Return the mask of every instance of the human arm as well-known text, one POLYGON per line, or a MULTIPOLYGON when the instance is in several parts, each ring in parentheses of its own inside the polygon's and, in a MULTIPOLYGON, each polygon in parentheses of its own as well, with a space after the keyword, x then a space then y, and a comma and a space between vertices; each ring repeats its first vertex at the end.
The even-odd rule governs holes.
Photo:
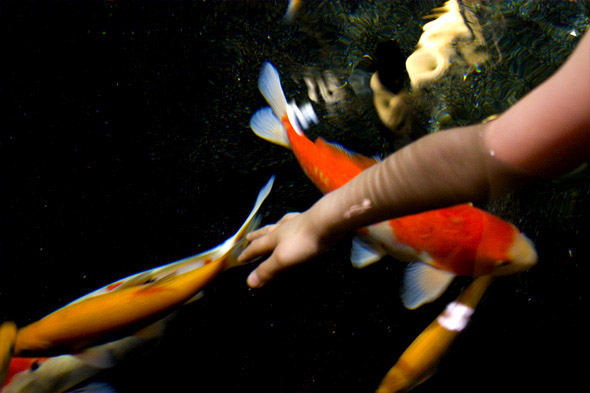
POLYGON ((392 218, 469 201, 480 201, 494 198, 536 178, 554 176, 572 169, 590 157, 590 71, 589 60, 590 38, 587 32, 569 59, 554 75, 526 96, 508 111, 490 123, 448 130, 426 136, 400 150, 365 171, 342 187, 326 195, 303 214, 287 216, 277 224, 265 227, 249 235, 250 244, 239 258, 244 261, 266 254, 272 254, 248 278, 249 286, 261 287, 283 269, 306 260, 329 248, 339 239, 354 229, 392 218))

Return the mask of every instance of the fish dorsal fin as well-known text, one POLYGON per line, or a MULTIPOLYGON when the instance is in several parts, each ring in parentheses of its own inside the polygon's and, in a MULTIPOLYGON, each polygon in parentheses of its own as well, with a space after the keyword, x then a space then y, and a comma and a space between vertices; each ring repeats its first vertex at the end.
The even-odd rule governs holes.
POLYGON ((407 309, 415 309, 426 303, 431 302, 438 298, 446 289, 455 276, 454 274, 446 271, 435 268, 423 262, 416 262, 409 264, 405 272, 401 293, 402 302, 407 309))
POLYGON ((320 137, 316 139, 315 143, 319 148, 326 149, 332 152, 337 155, 345 155, 359 165, 363 170, 377 163, 379 160, 372 158, 367 157, 357 153, 351 151, 340 145, 335 143, 329 142, 320 137))
POLYGON ((358 236, 355 236, 352 241, 352 245, 351 254, 350 258, 352 263, 355 268, 363 268, 369 265, 378 261, 386 255, 386 251, 381 248, 366 241, 358 236))

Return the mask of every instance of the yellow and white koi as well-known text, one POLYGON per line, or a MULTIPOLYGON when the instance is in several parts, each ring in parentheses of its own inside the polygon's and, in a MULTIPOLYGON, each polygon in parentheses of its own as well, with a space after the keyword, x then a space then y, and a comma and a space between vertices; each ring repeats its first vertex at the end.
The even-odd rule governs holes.
POLYGON ((464 290, 456 300, 447 305, 445 311, 422 332, 402 354, 396 363, 389 371, 384 378, 376 393, 398 393, 407 392, 427 379, 433 372, 435 368, 455 340, 467 325, 474 310, 492 280, 492 276, 481 276, 474 279, 470 286, 464 290))

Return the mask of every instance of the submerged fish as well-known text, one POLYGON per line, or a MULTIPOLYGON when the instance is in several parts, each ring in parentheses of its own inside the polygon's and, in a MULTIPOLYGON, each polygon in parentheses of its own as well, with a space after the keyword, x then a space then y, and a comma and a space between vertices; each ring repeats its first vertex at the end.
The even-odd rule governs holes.
POLYGON ((170 316, 169 316, 128 337, 87 349, 83 356, 69 355, 61 355, 53 357, 37 358, 14 357, 11 362, 5 383, 0 390, 5 393, 39 393, 50 392, 55 393, 66 392, 93 377, 102 371, 120 364, 124 360, 128 360, 134 355, 144 354, 153 348, 163 335, 170 316))
MULTIPOLYGON (((478 276, 483 275, 505 275, 525 270, 537 262, 537 256, 532 242, 513 225, 470 204, 460 204, 452 207, 424 212, 382 222, 359 229, 353 245, 351 260, 356 267, 363 267, 378 260, 387 254, 404 261, 413 262, 406 271, 402 293, 402 300, 405 306, 412 309, 438 298, 456 275, 478 276)), ((255 133, 262 138, 291 149, 306 174, 324 194, 340 187, 378 161, 349 151, 338 145, 327 142, 319 137, 314 143, 304 135, 298 124, 314 116, 298 116, 299 108, 288 103, 282 90, 278 71, 269 63, 264 63, 259 80, 259 89, 272 108, 262 108, 253 115, 250 124, 255 133)))
POLYGON ((43 357, 80 352, 90 347, 126 337, 165 317, 180 306, 199 297, 201 290, 223 270, 238 265, 237 258, 243 247, 246 235, 257 223, 255 216, 262 203, 270 191, 274 180, 274 176, 261 190, 252 211, 242 226, 234 235, 218 246, 210 250, 160 267, 136 274, 110 284, 86 295, 53 312, 40 320, 18 330, 15 336, 10 334, 14 325, 8 322, 0 326, 0 333, 4 329, 7 333, 0 336, 1 352, 0 365, 7 366, 7 356, 43 357), (2 349, 10 346, 10 350, 2 349), (11 335, 15 340, 10 341, 11 335))
POLYGON ((461 294, 456 300, 448 305, 443 313, 422 332, 403 353, 395 364, 385 376, 376 393, 398 393, 407 392, 424 381, 433 373, 436 366, 455 340, 467 325, 474 310, 492 280, 491 276, 483 276, 475 279, 461 294))

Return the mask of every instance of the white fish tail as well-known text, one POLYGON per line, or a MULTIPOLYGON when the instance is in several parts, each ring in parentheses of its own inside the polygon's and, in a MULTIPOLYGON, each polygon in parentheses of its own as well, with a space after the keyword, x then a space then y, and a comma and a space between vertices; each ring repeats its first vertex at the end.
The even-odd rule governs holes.
POLYGON ((259 110, 251 117, 250 125, 255 134, 264 139, 290 149, 290 143, 285 129, 280 120, 286 115, 288 106, 286 98, 282 89, 279 74, 275 67, 270 62, 265 62, 262 67, 259 77, 258 86, 260 91, 271 107, 266 107, 259 110))
POLYGON ((282 88, 279 74, 275 67, 269 62, 264 62, 259 76, 258 85, 260 91, 272 109, 276 117, 280 119, 284 116, 287 110, 287 101, 282 88))
POLYGON ((274 115, 273 110, 268 106, 257 111, 252 117, 250 121, 250 126, 256 135, 263 139, 290 149, 291 145, 287 133, 280 120, 274 115))
POLYGON ((237 258, 246 245, 246 240, 245 238, 247 234, 258 227, 260 220, 257 214, 263 202, 269 194, 272 188, 275 177, 274 174, 260 191, 254 206, 251 212, 238 231, 221 246, 222 248, 228 247, 228 251, 231 250, 231 253, 228 259, 227 268, 233 267, 239 265, 237 258))

